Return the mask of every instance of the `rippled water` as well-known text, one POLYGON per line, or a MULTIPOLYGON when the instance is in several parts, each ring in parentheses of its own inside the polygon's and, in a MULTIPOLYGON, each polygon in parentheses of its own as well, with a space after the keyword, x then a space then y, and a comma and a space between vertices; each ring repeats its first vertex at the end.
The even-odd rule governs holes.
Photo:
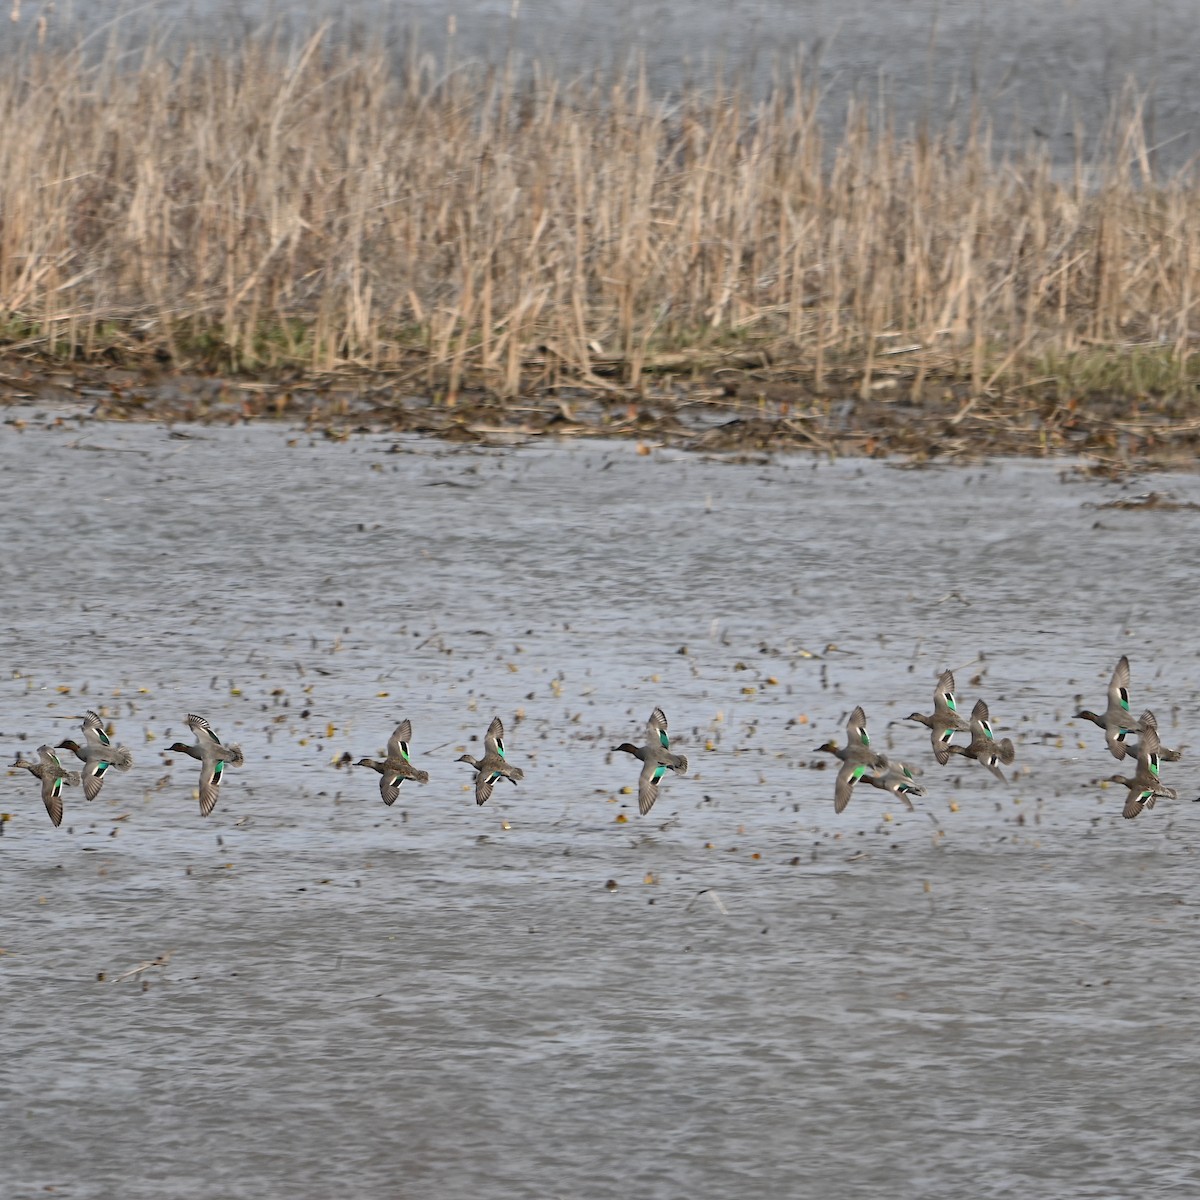
POLYGON ((1190 1101, 1198 1081, 1196 850, 1200 820, 1189 742, 1200 674, 1192 628, 1199 514, 1098 508, 1147 487, 1200 502, 1200 478, 1168 475, 1123 486, 1081 482, 1053 461, 911 471, 876 462, 728 462, 628 445, 539 444, 489 451, 364 436, 338 443, 275 427, 181 428, 45 422, 25 410, 26 428, 0 425, 3 751, 10 755, 74 733, 82 708, 103 705, 138 759, 89 805, 72 789, 62 829, 53 829, 25 772, 3 778, 0 908, 4 1110, 0 1143, 5 1195, 116 1196, 940 1197, 1190 1195, 1200 1184, 1190 1101), (1182 798, 1126 823, 1100 732, 1070 719, 1079 697, 1095 708, 1119 653, 1133 658, 1135 705, 1155 708, 1166 741, 1190 750, 1163 772, 1182 798), (995 725, 1018 742, 1018 773, 1007 788, 969 762, 939 770, 909 712, 928 709, 937 670, 956 667, 961 700, 988 697, 995 725), (860 701, 880 746, 924 764, 930 793, 914 816, 866 788, 835 818, 832 772, 808 769, 860 701), (211 818, 199 818, 191 760, 162 758, 191 710, 246 749, 211 818), (691 774, 667 779, 651 816, 637 816, 634 761, 607 748, 638 733, 653 705, 662 703, 691 774), (413 760, 433 777, 385 809, 370 771, 334 768, 341 754, 376 754, 400 715, 414 720, 413 760), (526 780, 477 809, 463 764, 496 713, 526 780), (118 977, 170 951, 166 966, 118 977))

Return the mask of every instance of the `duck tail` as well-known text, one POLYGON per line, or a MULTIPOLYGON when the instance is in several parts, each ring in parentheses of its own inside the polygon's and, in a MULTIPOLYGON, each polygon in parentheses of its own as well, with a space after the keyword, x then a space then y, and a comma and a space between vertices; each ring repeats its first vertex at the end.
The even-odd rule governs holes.
POLYGON ((1015 756, 1015 750, 1012 742, 1008 737, 997 743, 997 750, 1001 762, 1007 765, 1013 763, 1015 756))
POLYGON ((678 774, 682 775, 686 775, 688 770, 688 758, 684 755, 673 755, 672 769, 678 774))
POLYGON ((133 756, 128 747, 121 746, 117 748, 112 757, 112 764, 120 770, 125 771, 129 770, 133 765, 133 756))
POLYGON ((524 779, 524 771, 518 767, 510 768, 507 776, 514 784, 524 779))
POLYGON ((65 779, 66 784, 72 787, 76 787, 80 785, 82 777, 79 771, 71 771, 66 774, 65 779))
POLYGON ((419 770, 415 772, 414 778, 417 783, 424 784, 428 783, 430 777, 428 772, 423 770, 419 770))
POLYGON ((231 766, 238 767, 243 766, 245 761, 242 749, 238 743, 227 747, 228 755, 225 761, 231 766))

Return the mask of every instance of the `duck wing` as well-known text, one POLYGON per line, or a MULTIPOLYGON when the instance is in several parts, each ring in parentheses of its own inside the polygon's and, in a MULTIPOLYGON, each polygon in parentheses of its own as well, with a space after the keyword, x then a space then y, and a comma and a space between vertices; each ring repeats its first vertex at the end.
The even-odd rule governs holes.
POLYGON ((497 716, 492 721, 485 736, 485 759, 491 755, 497 755, 501 758, 505 758, 505 750, 503 742, 504 728, 501 719, 497 716))
POLYGON ((647 723, 647 741, 649 745, 657 745, 664 749, 669 749, 670 742, 668 734, 668 724, 666 716, 660 707, 656 707, 652 712, 647 723))
POLYGON ((974 757, 1002 782, 1007 783, 1007 779, 998 765, 1000 761, 1012 762, 1012 744, 1007 738, 1003 744, 1007 747, 1009 754, 1008 758, 1003 758, 1004 752, 1000 744, 996 743, 993 730, 990 724, 988 707, 984 699, 979 699, 973 707, 970 723, 972 735, 971 745, 968 749, 970 756, 974 757))
POLYGON ((935 758, 939 765, 945 766, 948 762, 953 749, 952 743, 953 727, 940 727, 936 721, 930 730, 931 744, 935 758))
POLYGON ((211 740, 215 745, 220 745, 220 739, 206 720, 201 716, 194 714, 188 714, 185 721, 189 727, 196 735, 199 741, 211 740))
POLYGON ((63 783, 63 776, 54 774, 51 770, 42 769, 36 772, 41 781, 41 797, 54 827, 60 826, 63 818, 63 805, 61 794, 63 783))
POLYGON ((847 748, 870 749, 870 739, 867 727, 867 720, 864 708, 860 705, 853 710, 847 723, 847 748))
POLYGON ((953 673, 947 669, 939 678, 934 695, 934 715, 943 719, 953 719, 961 722, 957 708, 957 702, 954 691, 955 685, 953 673))
POLYGON ((925 795, 927 790, 914 782, 908 768, 903 763, 887 763, 885 756, 880 756, 885 758, 883 773, 879 775, 864 775, 861 781, 881 790, 885 790, 896 796, 912 813, 915 809, 909 795, 925 795))
POLYGON ((202 816, 207 817, 214 809, 219 798, 219 789, 225 764, 223 760, 218 759, 211 761, 203 761, 201 765, 199 788, 200 810, 202 816))
POLYGON ((41 796, 52 823, 55 827, 60 826, 63 818, 63 805, 61 794, 63 781, 62 777, 54 778, 44 773, 41 782, 41 796))
POLYGON ((404 719, 398 725, 389 739, 387 746, 387 755, 389 759, 401 758, 409 760, 409 747, 412 737, 412 727, 409 719, 404 719))
POLYGON ((1147 802, 1153 798, 1153 792, 1149 789, 1145 789, 1135 785, 1128 792, 1122 814, 1125 819, 1134 819, 1141 813, 1147 802))
POLYGON ((639 790, 638 795, 639 813, 644 816, 649 813, 658 797, 659 783, 668 768, 663 764, 647 761, 639 775, 639 790))
POLYGON ((51 747, 44 745, 38 749, 39 759, 38 769, 33 772, 41 781, 41 796, 51 820, 56 827, 60 825, 63 817, 63 806, 61 794, 64 781, 76 785, 81 781, 78 773, 64 771, 58 758, 51 747))
POLYGON ((392 768, 385 763, 380 774, 379 788, 382 799, 385 805, 392 806, 398 797, 400 788, 403 781, 401 776, 392 768))
POLYGON ((111 745, 111 741, 104 729, 102 721, 98 714, 92 710, 88 710, 83 718, 82 727, 86 739, 89 745, 102 750, 107 748, 111 745))
POLYGON ((853 787, 867 771, 867 764, 847 762, 843 764, 838 773, 835 783, 834 799, 835 805, 835 813, 839 814, 844 811, 851 798, 853 787))
POLYGON ((917 783, 915 777, 924 773, 921 767, 901 762, 890 764, 890 769, 896 777, 899 785, 912 795, 923 796, 927 794, 927 789, 922 785, 917 783))
POLYGON ((1000 781, 1007 784, 1007 779, 999 765, 1000 755, 997 749, 993 746, 982 753, 976 760, 983 764, 1000 781))
POLYGON ((973 736, 973 742, 978 739, 988 742, 994 741, 994 737, 989 718, 989 711, 987 703, 982 699, 977 700, 972 710, 970 725, 973 736))
POLYGON ((1123 759, 1128 751, 1126 740, 1131 724, 1129 692, 1130 684, 1130 665, 1127 657, 1123 655, 1114 669, 1107 691, 1107 706, 1105 716, 1105 729, 1106 743, 1111 753, 1119 760, 1123 759))
POLYGON ((1135 778, 1142 783, 1158 780, 1160 767, 1160 744, 1156 719, 1151 710, 1145 710, 1139 722, 1140 731, 1138 745, 1138 768, 1135 778))
POLYGON ((109 762, 95 758, 90 758, 82 770, 82 780, 85 799, 90 802, 95 799, 102 789, 105 774, 110 766, 109 762))
POLYGON ((475 785, 475 798, 478 806, 482 806, 491 797, 494 784, 500 777, 499 773, 492 770, 479 770, 476 776, 475 785))

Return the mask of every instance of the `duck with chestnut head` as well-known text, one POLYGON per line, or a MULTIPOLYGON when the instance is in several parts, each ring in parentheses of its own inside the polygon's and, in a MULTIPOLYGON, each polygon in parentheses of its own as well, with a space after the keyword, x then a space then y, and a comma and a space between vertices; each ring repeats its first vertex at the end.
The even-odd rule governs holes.
POLYGON ((244 756, 240 746, 223 744, 218 736, 204 718, 195 714, 187 714, 187 723, 196 735, 197 741, 191 746, 178 742, 167 748, 167 752, 183 753, 200 762, 199 794, 201 816, 208 816, 213 810, 219 797, 219 789, 226 766, 241 767, 244 763, 244 756))
POLYGON ((95 799, 102 787, 108 770, 114 767, 121 771, 128 771, 133 766, 133 755, 126 746, 114 746, 99 715, 94 710, 88 710, 82 718, 82 727, 85 737, 85 744, 82 748, 73 739, 63 739, 56 748, 69 749, 85 765, 82 772, 84 795, 89 802, 95 799))
POLYGON ((652 712, 647 723, 646 743, 640 747, 626 742, 613 748, 613 752, 622 752, 630 754, 644 763, 639 776, 638 802, 640 815, 647 815, 657 799, 659 785, 668 769, 682 776, 688 772, 687 756, 671 753, 667 719, 661 708, 656 707, 652 712))

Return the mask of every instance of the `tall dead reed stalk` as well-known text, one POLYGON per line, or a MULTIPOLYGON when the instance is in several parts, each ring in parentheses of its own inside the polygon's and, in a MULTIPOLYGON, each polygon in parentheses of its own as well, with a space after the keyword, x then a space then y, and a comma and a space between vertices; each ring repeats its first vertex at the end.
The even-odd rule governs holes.
POLYGON ((0 77, 0 332, 7 343, 70 356, 142 353, 229 369, 421 366, 429 387, 453 394, 468 380, 506 396, 539 382, 613 380, 635 386, 645 371, 748 354, 810 372, 816 390, 836 365, 856 364, 864 393, 889 353, 940 357, 980 389, 1088 348, 1153 347, 1184 377, 1194 346, 1200 263, 1200 194, 1188 176, 1154 177, 1136 97, 1127 98, 1092 160, 1058 172, 1039 151, 998 162, 982 122, 905 137, 853 109, 839 137, 828 137, 814 92, 798 67, 759 100, 721 83, 665 101, 640 77, 567 83, 547 73, 464 67, 448 70, 416 53, 398 70, 384 53, 332 47, 319 31, 295 49, 251 41, 234 57, 196 48, 170 57, 157 46, 91 60, 80 51, 25 50, 0 77))

